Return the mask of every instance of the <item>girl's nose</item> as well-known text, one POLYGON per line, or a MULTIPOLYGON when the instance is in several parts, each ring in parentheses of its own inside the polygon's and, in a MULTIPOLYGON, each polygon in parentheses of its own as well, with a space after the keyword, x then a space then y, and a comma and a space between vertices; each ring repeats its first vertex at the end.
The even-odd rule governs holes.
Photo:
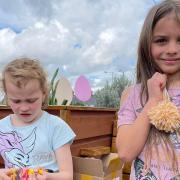
POLYGON ((180 48, 179 49, 180 45, 176 42, 172 42, 170 43, 169 44, 167 49, 167 53, 170 55, 178 54, 176 53, 178 52, 180 48))

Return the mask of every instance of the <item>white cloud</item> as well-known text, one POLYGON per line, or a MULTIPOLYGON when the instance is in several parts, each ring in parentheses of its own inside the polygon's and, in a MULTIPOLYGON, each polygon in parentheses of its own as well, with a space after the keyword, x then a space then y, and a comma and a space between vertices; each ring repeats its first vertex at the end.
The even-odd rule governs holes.
POLYGON ((5 1, 0 1, 0 21, 10 27, 12 29, 0 29, 0 64, 3 65, 11 58, 22 56, 28 56, 40 59, 51 76, 56 68, 60 66, 60 72, 72 81, 79 75, 84 74, 90 78, 93 75, 98 77, 91 79, 91 83, 98 88, 98 84, 102 84, 106 81, 103 77, 99 78, 98 75, 102 74, 105 70, 116 71, 125 67, 128 72, 136 62, 136 51, 139 34, 141 26, 148 9, 153 5, 152 0, 128 0, 130 1, 122 0, 82 0, 73 0, 69 1, 65 0, 45 0, 35 1, 37 0, 15 0, 13 1, 7 0, 5 1), (22 30, 16 33, 12 30, 22 30), (100 79, 98 81, 94 79, 100 79))

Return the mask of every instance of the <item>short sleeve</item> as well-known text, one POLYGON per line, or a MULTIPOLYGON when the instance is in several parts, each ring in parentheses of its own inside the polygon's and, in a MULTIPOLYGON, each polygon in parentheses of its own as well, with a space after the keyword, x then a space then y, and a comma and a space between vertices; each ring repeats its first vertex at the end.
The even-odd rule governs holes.
POLYGON ((53 149, 55 150, 60 147, 68 143, 70 143, 71 144, 75 138, 76 135, 75 134, 68 124, 64 121, 60 119, 56 125, 55 125, 52 139, 53 141, 53 149))
POLYGON ((125 125, 132 124, 135 119, 136 119, 136 115, 134 105, 135 92, 134 87, 133 87, 127 99, 121 106, 118 112, 118 121, 117 125, 118 127, 122 125, 125 125))

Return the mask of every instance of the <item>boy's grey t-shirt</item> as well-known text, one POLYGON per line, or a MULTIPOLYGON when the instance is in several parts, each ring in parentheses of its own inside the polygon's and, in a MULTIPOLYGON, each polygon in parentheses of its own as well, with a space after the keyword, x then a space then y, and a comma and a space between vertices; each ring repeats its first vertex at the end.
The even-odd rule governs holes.
POLYGON ((50 169, 54 171, 58 171, 58 167, 55 156, 55 150, 67 143, 71 143, 75 137, 75 135, 71 128, 67 124, 67 123, 58 117, 43 111, 42 115, 37 121, 30 125, 23 127, 16 127, 12 126, 11 122, 10 115, 1 120, 0 121, 0 153, 3 158, 5 162, 5 167, 9 168, 14 167, 20 168, 31 167, 33 168, 38 167, 43 167, 47 169, 50 169))
MULTIPOLYGON (((140 154, 132 164, 131 173, 131 180, 150 179, 156 180, 160 178, 164 180, 169 180, 174 178, 174 180, 180 178, 180 174, 176 174, 176 178, 172 170, 171 163, 168 158, 163 152, 163 148, 161 143, 159 146, 158 144, 159 150, 159 159, 160 157, 162 163, 158 164, 156 154, 157 153, 153 150, 150 168, 149 171, 145 171, 145 161, 144 148, 140 154), (158 172, 158 168, 160 165, 160 172, 158 172)), ((130 94, 126 101, 122 104, 118 113, 118 126, 127 125, 133 124, 136 119, 138 115, 142 110, 142 107, 140 101, 140 92, 141 88, 140 84, 137 84, 132 87, 130 94)), ((180 136, 178 135, 179 131, 178 133, 170 133, 169 137, 173 145, 176 155, 178 162, 179 170, 180 172, 180 136)), ((180 88, 175 88, 177 89, 169 89, 168 92, 170 96, 172 102, 179 108, 180 108, 180 88)))

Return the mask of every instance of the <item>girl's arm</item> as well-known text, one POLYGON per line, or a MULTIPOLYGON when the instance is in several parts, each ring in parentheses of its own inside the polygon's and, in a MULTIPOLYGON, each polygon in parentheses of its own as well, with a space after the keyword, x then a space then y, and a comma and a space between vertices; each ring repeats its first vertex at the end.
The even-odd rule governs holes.
MULTIPOLYGON (((163 75, 159 73, 155 73, 152 78, 148 80, 148 87, 149 99, 141 112, 135 120, 133 124, 127 125, 121 125, 118 129, 116 145, 117 147, 118 153, 121 159, 125 162, 129 162, 135 159, 139 154, 142 150, 146 142, 149 132, 150 127, 150 123, 148 117, 147 118, 147 113, 152 107, 157 105, 158 102, 162 100, 162 94, 165 84, 166 80, 166 76, 163 75)), ((121 99, 121 104, 123 104, 126 100, 130 92, 131 88, 127 88, 122 94, 121 99)))

